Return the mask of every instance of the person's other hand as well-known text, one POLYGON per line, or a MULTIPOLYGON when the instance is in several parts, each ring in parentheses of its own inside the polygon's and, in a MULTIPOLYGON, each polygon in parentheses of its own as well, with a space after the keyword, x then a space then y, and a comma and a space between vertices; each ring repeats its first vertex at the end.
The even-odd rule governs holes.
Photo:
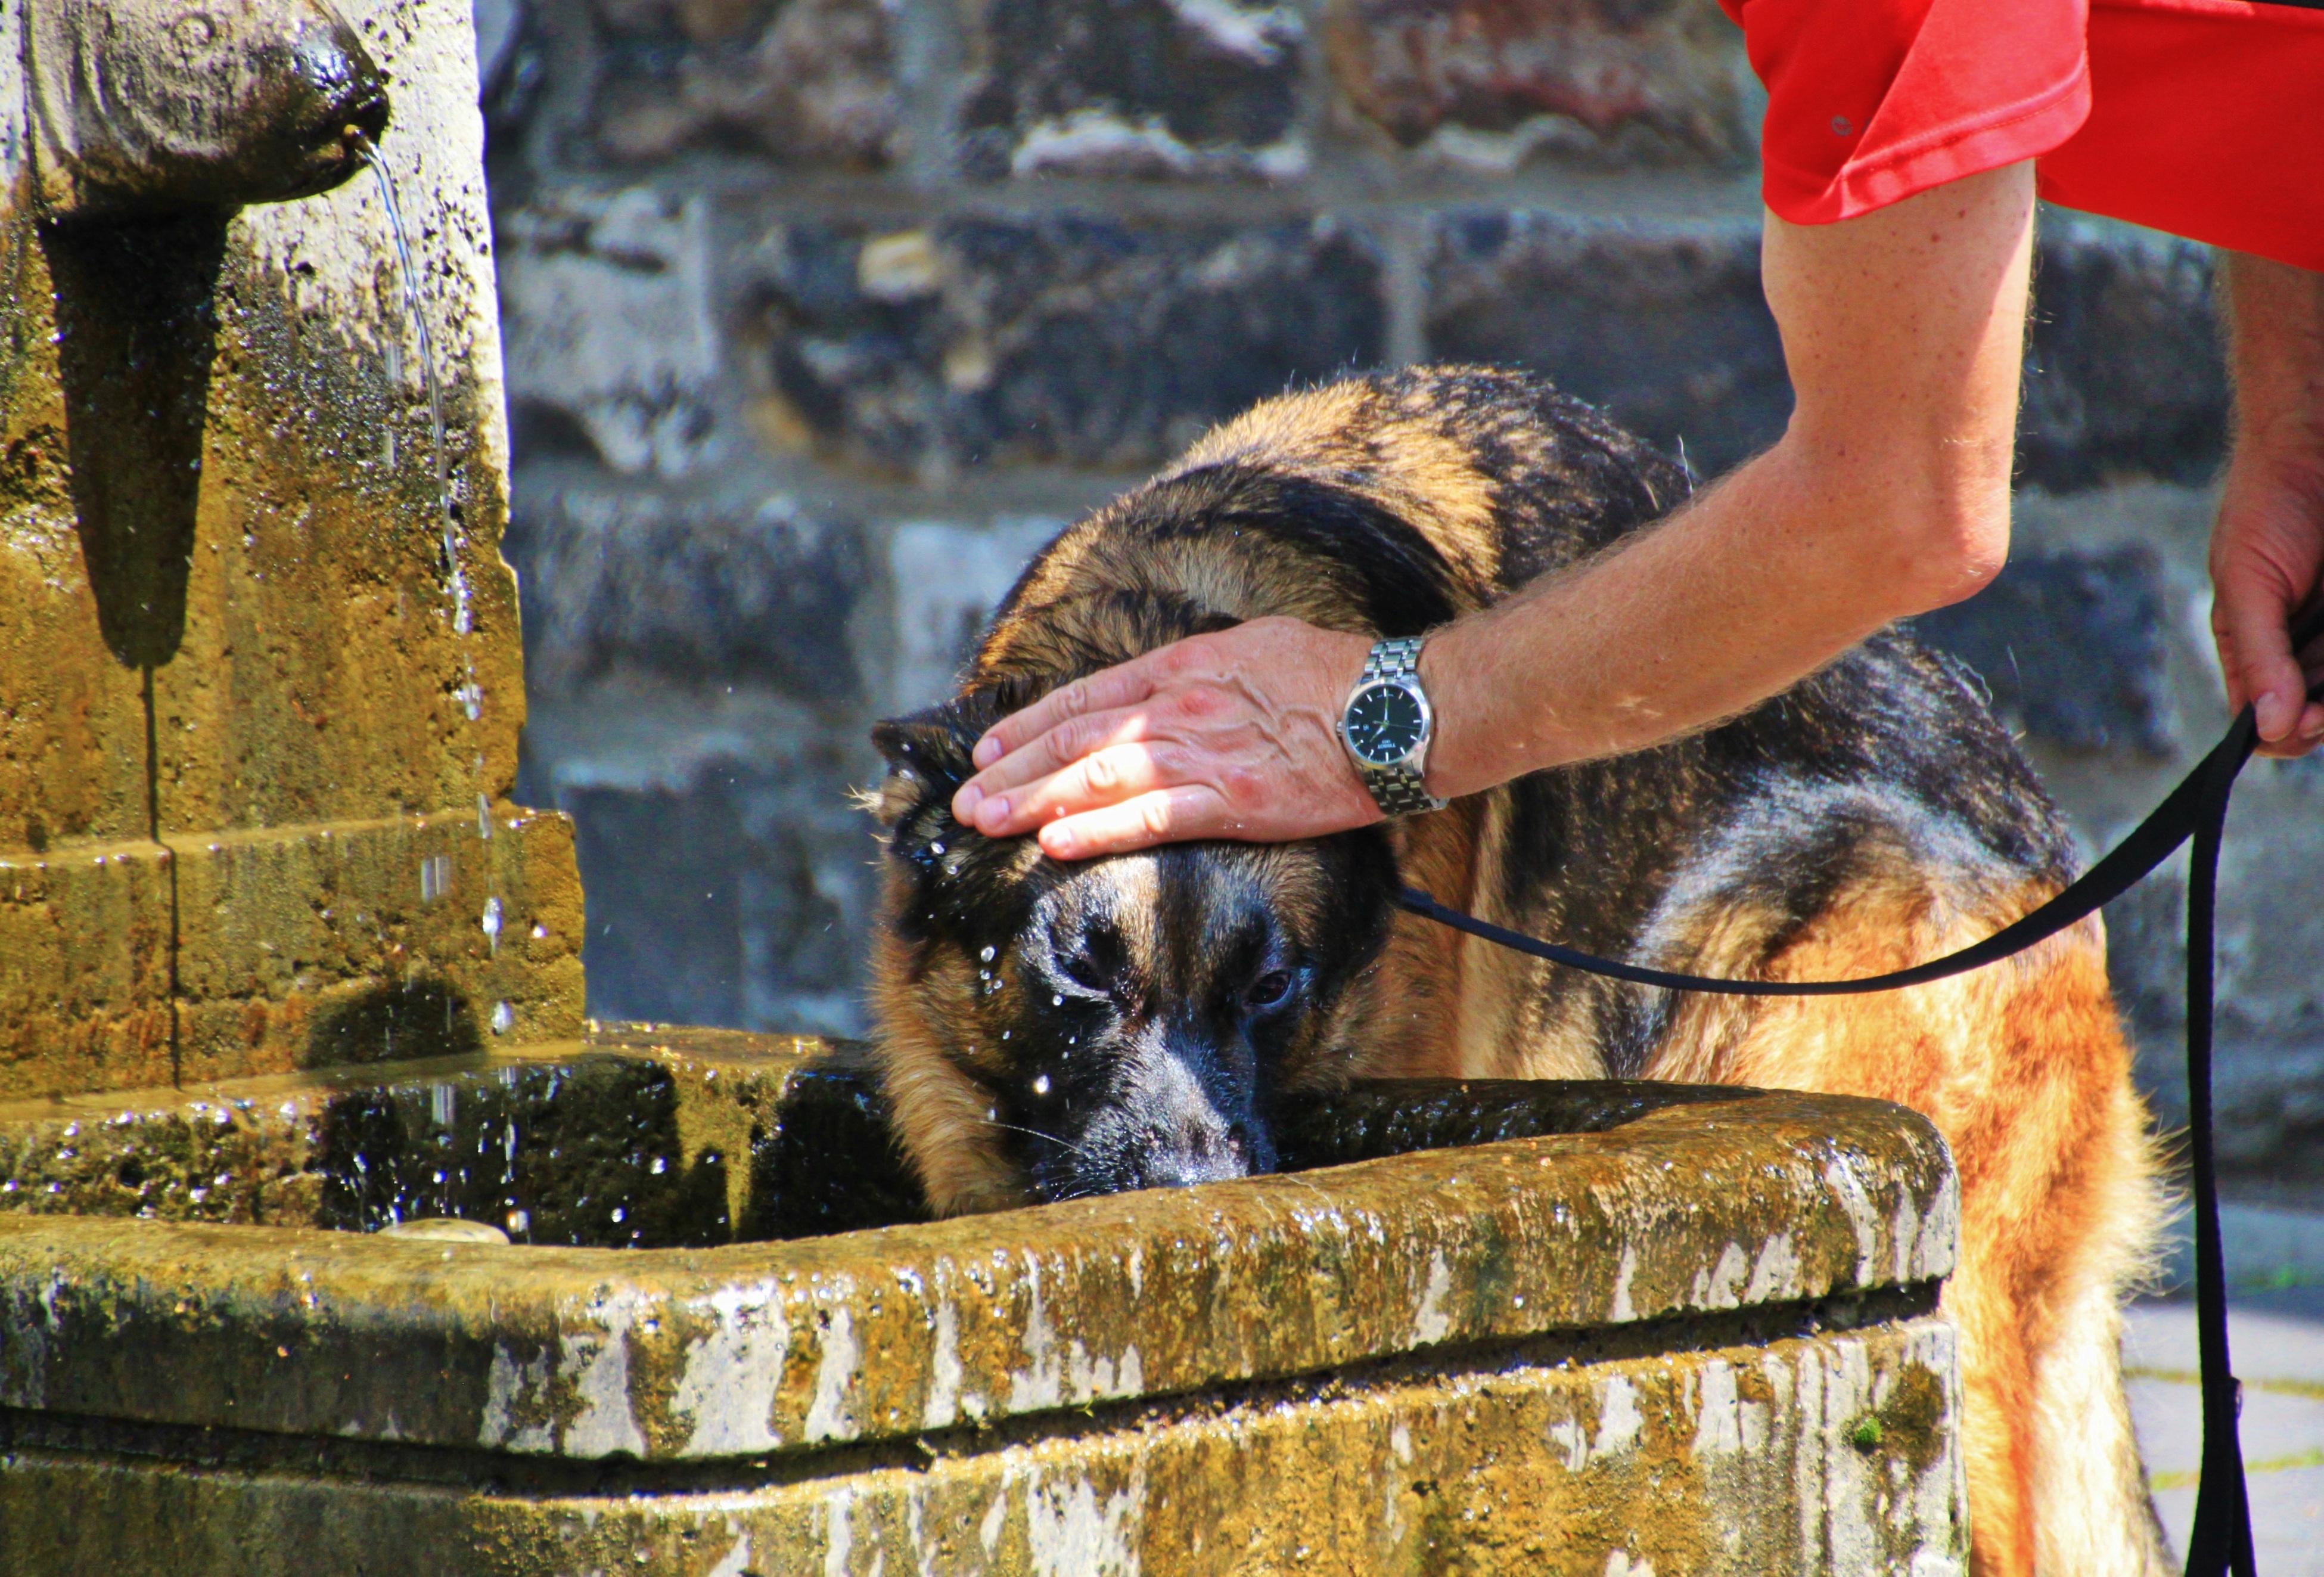
POLYGON ((2324 642, 2310 646, 2305 669, 2290 644, 2290 624, 2318 601, 2324 564, 2324 274, 2244 254, 2224 254, 2235 402, 2233 449, 2209 554, 2214 592, 2212 626, 2232 709, 2253 704, 2264 755, 2302 755, 2324 740, 2324 706, 2306 697, 2324 669, 2324 642))
POLYGON ((1290 618, 1268 617, 1178 642, 1067 685, 993 726, 975 747, 978 772, 955 793, 954 816, 991 837, 1020 835, 1037 829, 1044 853, 1059 859, 1078 859, 1188 839, 1274 841, 1315 836, 1381 819, 1337 736, 1342 708, 1372 645, 1368 636, 1328 632, 1290 618))
POLYGON ((2290 648, 2289 628, 2295 618, 2314 604, 2324 571, 2324 452, 2278 456, 2239 452, 2228 471, 2209 555, 2214 594, 2211 623, 2232 711, 2254 704, 2264 755, 2301 756, 2324 740, 2324 703, 2306 698, 2324 673, 2324 641, 2310 644, 2304 660, 2290 648))

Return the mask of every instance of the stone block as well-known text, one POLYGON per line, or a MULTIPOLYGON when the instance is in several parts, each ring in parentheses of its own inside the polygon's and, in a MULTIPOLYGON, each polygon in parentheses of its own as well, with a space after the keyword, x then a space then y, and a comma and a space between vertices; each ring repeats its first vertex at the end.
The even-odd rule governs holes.
POLYGON ((596 147, 617 164, 659 161, 683 151, 724 151, 761 156, 787 167, 861 171, 884 167, 902 152, 904 111, 898 90, 895 8, 874 0, 599 0, 594 8, 602 43, 591 116, 596 147))
POLYGON ((560 794, 579 828, 578 855, 595 916, 586 950, 593 1015, 659 1021, 843 1034, 862 1033, 861 959, 875 899, 869 822, 853 816, 838 782, 825 782, 816 814, 790 816, 801 796, 797 784, 774 783, 728 761, 709 764, 685 790, 580 788, 560 794))
MULTIPOLYGON (((1757 224, 1711 222, 1674 226, 1577 219, 1539 211, 1462 210, 1436 218, 1425 253, 1426 354, 1436 358, 1517 363, 1543 373, 1665 447, 1683 442, 1697 475, 1713 476, 1780 437, 1792 403, 1780 340, 1759 284, 1757 224)), ((2037 257, 2020 435, 2020 481, 2063 492, 2137 475, 2200 482, 2218 466, 2226 419, 2226 387, 2212 312, 2209 249, 2110 224, 2063 218, 2044 235, 2037 257)))
MULTIPOLYGON (((115 223, 46 224, 23 208, 24 139, 0 130, 0 1091, 19 1094, 167 1081, 379 1056, 401 1022, 468 1020, 469 1032, 567 1033, 579 1023, 579 899, 564 827, 506 806, 525 712, 514 583, 497 551, 505 512, 503 385, 467 0, 354 0, 346 9, 392 86, 394 115, 375 152, 381 174, 297 200, 115 223), (455 891, 474 908, 456 927, 420 909, 455 891)), ((23 75, 0 72, 0 126, 24 124, 23 75)))
POLYGON ((1470 210, 1434 220, 1425 255, 1425 337, 1432 359, 1517 364, 1548 376, 1567 392, 1607 408, 1615 418, 1665 448, 1680 448, 1698 476, 1714 476, 1780 436, 1792 401, 1779 337, 1759 287, 1757 225, 1714 224, 1674 228, 1573 220, 1545 213, 1470 210))
POLYGON ((2060 491, 2085 488, 2116 475, 2144 475, 2191 484, 2207 482, 2223 458, 2229 396, 2214 304, 2212 250, 2196 244, 2072 216, 2048 214, 2038 255, 2019 433, 2019 480, 2060 491))
POLYGON ((571 825, 561 816, 503 805, 419 817, 218 835, 178 849, 180 1077, 208 1079, 473 1051, 493 1038, 547 1040, 577 1034, 582 1025, 582 893, 574 872, 571 825))
POLYGON ((706 459, 715 431, 713 402, 721 368, 708 293, 705 211, 701 202, 637 186, 605 195, 563 192, 498 215, 502 323, 512 415, 520 430, 567 435, 616 471, 678 475, 694 470, 706 459))
POLYGON ((1508 169, 1538 148, 1628 162, 1692 161, 1737 166, 1754 155, 1756 100, 1739 33, 1712 0, 1328 0, 1323 32, 1333 78, 1355 112, 1406 147, 1426 144, 1454 161, 1508 169))
POLYGON ((700 687, 742 679, 816 706, 844 704, 862 687, 847 627, 865 588, 868 571, 858 527, 851 520, 821 516, 785 495, 765 495, 752 503, 565 486, 545 478, 526 491, 505 549, 523 586, 528 679, 537 691, 567 691, 617 671, 653 675, 676 687, 700 687))
POLYGON ((1283 179, 1304 173, 1308 153, 1299 128, 1301 88, 1305 68, 1305 23, 1293 5, 1251 6, 1219 0, 974 0, 964 23, 970 62, 958 116, 960 157, 965 173, 983 180, 1042 173, 1149 176, 1243 175, 1283 179))
POLYGON ((1917 632, 1968 664, 1980 678, 1997 714, 2015 728, 2074 752, 2125 752, 2159 761, 2172 754, 2177 738, 2168 667, 2163 560, 2153 548, 2135 543, 2107 549, 2019 553, 1983 593, 1913 621, 1917 632))
POLYGON ((861 972, 878 889, 872 827, 850 794, 876 777, 867 715, 851 708, 815 710, 743 684, 687 690, 619 676, 542 700, 529 747, 526 794, 572 816, 581 874, 590 899, 586 960, 593 1017, 780 1030, 862 1033, 861 972))
POLYGON ((804 222, 776 226, 738 265, 747 279, 754 422, 765 441, 881 472, 941 477, 966 467, 1027 462, 1127 469, 1153 466, 1213 422, 1290 385, 1379 364, 1388 332, 1382 265, 1367 236, 1333 219, 1250 225, 1120 220, 1069 211, 1036 218, 963 217, 909 231, 804 222))
POLYGON ((985 529, 936 521, 909 522, 897 527, 890 537, 889 564, 895 625, 887 710, 892 715, 918 709, 952 696, 990 617, 1030 560, 1067 523, 1060 518, 1012 519, 985 529))
POLYGON ((77 1090, 124 1089, 467 1050, 496 1038, 547 1039, 578 1032, 583 1009, 578 954, 583 921, 568 823, 502 805, 483 838, 478 813, 215 834, 199 840, 90 847, 0 863, 0 1099, 77 1090))
POLYGON ((148 761, 140 675, 114 659, 97 638, 97 613, 60 466, 50 470, 63 442, 60 411, 51 410, 0 438, 23 502, 0 530, 0 670, 9 674, 5 701, 0 703, 0 849, 40 854, 57 845, 139 838, 150 832, 148 761))
POLYGON ((0 1098, 36 1096, 93 1087, 121 1088, 165 1084, 173 1076, 173 886, 170 853, 156 844, 83 844, 43 855, 0 854, 0 1098))

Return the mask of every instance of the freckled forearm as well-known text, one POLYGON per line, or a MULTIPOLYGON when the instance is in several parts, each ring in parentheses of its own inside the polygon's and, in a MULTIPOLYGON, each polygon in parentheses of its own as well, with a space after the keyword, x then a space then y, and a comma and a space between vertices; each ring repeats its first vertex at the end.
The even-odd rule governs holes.
POLYGON ((1816 498, 1814 468, 1781 447, 1740 469, 1683 512, 1614 554, 1530 587, 1501 605, 1438 633, 1424 654, 1423 673, 1443 720, 1428 772, 1433 792, 1461 795, 1539 768, 1637 751, 1718 723, 1797 681, 1893 618, 1946 599, 1911 558, 1912 533, 1867 528, 1840 498, 1816 498))
POLYGON ((1659 525, 1608 556, 1533 586, 1431 640, 1421 668, 1442 719, 1427 776, 1434 793, 1467 794, 1532 770, 1637 750, 1711 725, 1786 688, 1889 621, 1966 597, 1997 573, 2007 548, 2009 475, 2032 239, 2032 170, 2023 164, 1968 178, 1862 217, 1816 228, 1768 220, 1765 273, 1797 401, 1784 439, 1659 525))

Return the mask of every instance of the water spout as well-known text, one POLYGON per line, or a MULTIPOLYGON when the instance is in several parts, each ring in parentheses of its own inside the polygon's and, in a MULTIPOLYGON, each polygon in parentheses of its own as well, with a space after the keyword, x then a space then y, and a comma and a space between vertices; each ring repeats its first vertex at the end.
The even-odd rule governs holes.
POLYGON ((32 7, 27 51, 36 206, 50 219, 216 211, 314 195, 346 181, 359 164, 357 143, 383 131, 390 114, 383 77, 351 26, 322 0, 47 0, 32 7))

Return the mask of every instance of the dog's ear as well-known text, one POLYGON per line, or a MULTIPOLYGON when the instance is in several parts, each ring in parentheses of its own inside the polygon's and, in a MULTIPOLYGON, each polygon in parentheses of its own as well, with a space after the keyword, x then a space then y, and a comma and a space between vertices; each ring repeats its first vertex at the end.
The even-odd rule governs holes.
POLYGON ((888 775, 875 811, 882 825, 892 825, 911 802, 939 796, 945 799, 974 772, 971 752, 982 727, 971 728, 956 700, 874 724, 872 740, 888 765, 888 775))
POLYGON ((992 841, 955 821, 950 807, 954 791, 974 772, 971 752, 985 730, 1012 709, 1013 693, 976 692, 909 715, 879 723, 872 733, 890 770, 869 806, 882 826, 887 852, 911 872, 913 895, 897 922, 908 936, 936 926, 955 927, 976 921, 999 934, 1012 925, 1026 901, 1023 875, 1039 858, 1038 845, 1024 838, 992 841))
POLYGON ((882 826, 894 827, 920 804, 937 799, 947 805, 954 792, 975 771, 972 754, 978 738, 1003 717, 1028 704, 1035 692, 1020 682, 1007 681, 977 689, 918 712, 876 724, 871 739, 889 766, 888 778, 870 806, 882 826))

